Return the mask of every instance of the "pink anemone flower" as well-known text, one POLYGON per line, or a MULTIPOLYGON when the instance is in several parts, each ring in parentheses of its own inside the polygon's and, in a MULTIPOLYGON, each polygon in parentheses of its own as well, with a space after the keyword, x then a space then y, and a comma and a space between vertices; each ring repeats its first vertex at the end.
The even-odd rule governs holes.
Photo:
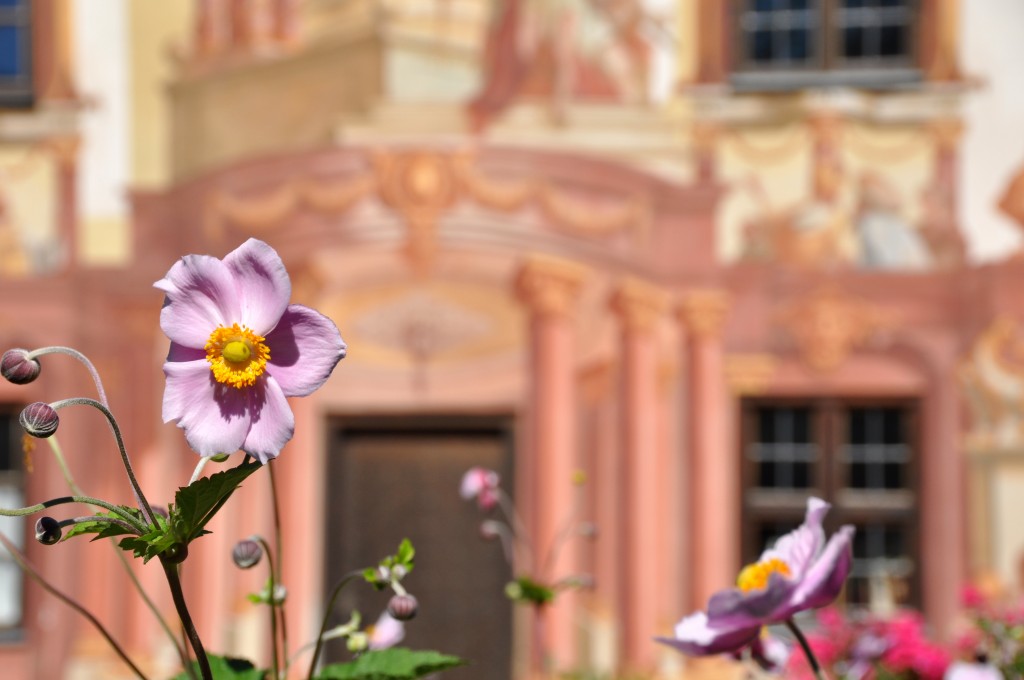
POLYGON ((187 255, 173 265, 164 278, 153 284, 166 295, 160 319, 161 328, 172 342, 163 368, 166 378, 162 412, 164 423, 173 421, 184 430, 188 445, 203 457, 242 449, 265 463, 276 457, 294 433, 294 418, 286 397, 305 396, 322 386, 347 350, 335 324, 321 313, 290 302, 291 281, 277 252, 263 241, 250 239, 221 260, 211 256, 187 255))
POLYGON ((702 656, 736 651, 754 642, 764 625, 787 622, 797 612, 827 605, 839 595, 852 564, 851 542, 854 531, 852 526, 844 526, 825 543, 822 519, 831 506, 823 500, 811 498, 808 502, 805 520, 801 526, 778 540, 773 547, 764 552, 758 562, 744 567, 737 580, 737 586, 717 593, 711 597, 706 612, 698 612, 684 618, 675 626, 674 637, 656 639, 689 655, 702 656))
POLYGON ((500 478, 497 472, 480 467, 473 467, 466 471, 461 479, 460 492, 461 497, 466 500, 476 499, 480 510, 489 511, 498 504, 498 490, 500 478))

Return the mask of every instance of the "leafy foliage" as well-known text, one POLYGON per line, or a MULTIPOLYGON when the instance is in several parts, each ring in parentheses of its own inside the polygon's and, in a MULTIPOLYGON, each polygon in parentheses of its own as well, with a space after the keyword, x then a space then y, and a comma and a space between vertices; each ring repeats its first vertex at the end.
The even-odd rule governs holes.
POLYGON ((556 592, 551 588, 537 582, 527 576, 521 576, 506 585, 505 592, 508 598, 516 602, 527 603, 535 605, 544 605, 553 601, 556 592))
MULTIPOLYGON (((249 660, 213 655, 208 655, 213 676, 217 680, 266 680, 269 676, 269 671, 257 669, 249 660)), ((185 671, 183 671, 170 680, 191 680, 191 676, 185 671)), ((192 666, 196 677, 200 677, 198 667, 198 663, 193 661, 192 666)))
POLYGON ((328 665, 316 676, 317 680, 412 680, 419 678, 464 664, 466 662, 458 657, 431 651, 415 651, 404 648, 392 648, 367 652, 352 662, 328 665))
MULTIPOLYGON (((63 540, 67 540, 76 536, 88 534, 97 534, 91 541, 95 541, 104 538, 126 535, 131 535, 131 531, 117 524, 98 520, 79 522, 70 526, 64 533, 63 540)), ((142 514, 140 510, 126 506, 120 506, 126 513, 135 517, 143 524, 142 514)), ((123 517, 117 513, 109 512, 97 512, 97 516, 106 517, 123 521, 123 517)))
POLYGON ((369 567, 363 571, 364 579, 378 590, 384 590, 394 581, 399 581, 414 568, 415 549, 409 539, 405 538, 401 542, 395 555, 390 555, 382 559, 377 568, 369 567))
POLYGON ((244 480, 262 466, 257 461, 251 461, 207 477, 201 478, 188 486, 179 488, 175 495, 175 503, 172 507, 171 516, 174 529, 186 543, 206 533, 204 527, 244 480))

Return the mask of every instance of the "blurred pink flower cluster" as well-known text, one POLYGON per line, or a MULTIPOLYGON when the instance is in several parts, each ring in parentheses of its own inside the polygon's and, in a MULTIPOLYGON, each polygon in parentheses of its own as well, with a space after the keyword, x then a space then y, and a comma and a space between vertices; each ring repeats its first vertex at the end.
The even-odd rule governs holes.
MULTIPOLYGON (((828 669, 829 677, 850 680, 942 680, 952 660, 951 654, 944 648, 928 638, 921 615, 912 611, 899 611, 893 617, 883 618, 859 613, 846 616, 834 607, 817 611, 817 625, 806 636, 811 647, 824 668, 828 669)), ((813 675, 802 655, 792 655, 786 676, 794 678, 812 680, 813 675)))
POLYGON ((1006 677, 1024 677, 1024 601, 1006 597, 1000 592, 969 585, 962 592, 962 603, 970 625, 957 639, 956 646, 961 657, 968 658, 984 658, 991 664, 1001 669, 1006 677))

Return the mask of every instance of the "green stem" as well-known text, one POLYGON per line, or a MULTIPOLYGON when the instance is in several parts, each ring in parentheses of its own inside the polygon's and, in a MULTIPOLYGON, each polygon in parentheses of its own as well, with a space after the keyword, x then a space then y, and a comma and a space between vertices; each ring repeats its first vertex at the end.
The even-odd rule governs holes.
MULTIPOLYGON (((277 578, 279 582, 283 582, 283 560, 284 550, 280 514, 280 506, 273 461, 267 464, 270 480, 277 563, 277 578)), ((290 664, 288 657, 288 637, 284 603, 282 603, 278 611, 280 620, 281 638, 281 650, 284 661, 284 671, 287 678, 290 664)))
POLYGON ((140 536, 149 530, 139 522, 138 518, 132 515, 120 507, 99 499, 87 496, 65 496, 48 500, 34 505, 12 510, 0 508, 0 516, 27 516, 54 506, 70 503, 80 503, 104 508, 124 519, 140 536))
POLYGON ((25 557, 14 545, 6 535, 0 532, 0 542, 5 547, 22 570, 34 580, 45 590, 72 608, 88 620, 106 640, 115 652, 140 680, 148 680, 142 672, 131 660, 123 649, 101 623, 92 614, 76 601, 69 596, 58 590, 43 578, 41 574, 32 567, 25 557))
POLYGON ((181 621, 192 648, 195 653, 201 674, 203 680, 213 680, 212 670, 208 659, 187 607, 177 569, 177 565, 167 562, 161 558, 161 563, 172 594, 172 598, 181 621))
POLYGON ((796 625, 794 620, 791 618, 785 621, 785 624, 794 636, 800 645, 817 680, 828 680, 826 676, 814 654, 806 638, 796 625))
MULTIPOLYGON (((186 648, 179 644, 177 637, 170 627, 168 623, 146 592, 120 547, 116 537, 112 537, 109 542, 134 587, 148 608, 152 613, 170 640, 185 668, 191 668, 186 652, 186 648)), ((78 496, 84 496, 84 493, 75 481, 63 455, 57 436, 53 435, 46 440, 54 454, 66 483, 71 491, 78 496)), ((101 385, 97 382, 97 388, 101 390, 101 385)))
POLYGON ((256 540, 260 543, 267 557, 269 572, 268 597, 271 614, 270 618, 272 645, 271 644, 272 658, 273 680, 280 680, 280 665, 278 653, 277 614, 276 586, 277 582, 273 555, 267 542, 261 536, 255 536, 256 540))
POLYGON ((72 398, 55 402, 49 405, 56 411, 67 406, 78 405, 85 405, 94 407, 104 415, 113 434, 121 456, 130 483, 137 501, 141 508, 146 521, 154 527, 158 526, 155 516, 136 478, 118 425, 112 413, 105 405, 98 401, 86 398, 72 398))
POLYGON ((316 644, 306 680, 313 680, 316 667, 322 648, 324 638, 330 618, 337 600, 343 588, 352 580, 363 575, 363 570, 356 570, 344 575, 340 581, 335 585, 324 613, 321 626, 317 637, 316 644))

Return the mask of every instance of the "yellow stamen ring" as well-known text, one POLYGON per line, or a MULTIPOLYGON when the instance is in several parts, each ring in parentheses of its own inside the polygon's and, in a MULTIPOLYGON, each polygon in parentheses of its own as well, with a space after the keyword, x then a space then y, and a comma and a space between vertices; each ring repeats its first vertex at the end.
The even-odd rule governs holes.
POLYGON ((270 357, 270 351, 265 343, 265 338, 256 334, 248 328, 235 323, 230 327, 219 326, 210 336, 204 348, 206 352, 206 359, 210 364, 214 377, 218 382, 240 389, 253 385, 258 377, 264 372, 266 364, 270 357))
POLYGON ((778 573, 788 577, 791 573, 790 569, 784 561, 778 558, 773 558, 766 561, 747 565, 741 571, 737 579, 737 585, 739 589, 745 592, 764 589, 768 584, 771 574, 778 573))

